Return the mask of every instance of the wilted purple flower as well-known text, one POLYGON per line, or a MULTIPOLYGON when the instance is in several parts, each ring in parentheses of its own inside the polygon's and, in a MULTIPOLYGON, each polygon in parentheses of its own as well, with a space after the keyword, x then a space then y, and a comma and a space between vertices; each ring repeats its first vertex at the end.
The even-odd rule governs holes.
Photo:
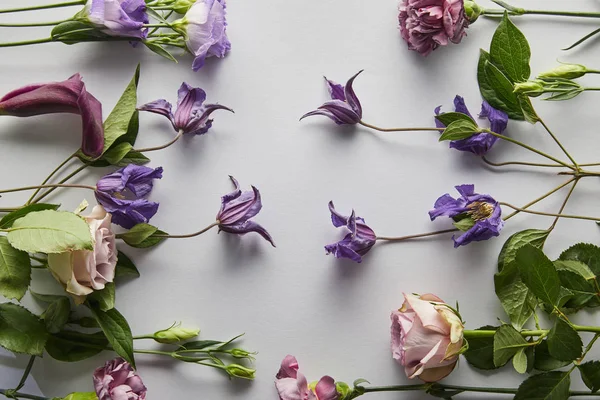
POLYGON ((203 134, 207 132, 212 125, 213 120, 208 118, 213 111, 221 109, 233 112, 231 108, 217 104, 203 104, 206 99, 206 94, 204 90, 200 88, 193 88, 185 82, 183 82, 178 92, 177 110, 173 116, 171 103, 163 99, 158 100, 151 102, 139 107, 139 110, 151 112, 162 115, 168 118, 177 132, 181 131, 185 134, 203 134))
POLYGON ((95 391, 99 400, 145 400, 147 389, 144 385, 140 377, 133 369, 130 364, 121 358, 117 358, 109 361, 102 367, 96 369, 93 375, 93 379, 95 391))
POLYGON ((440 216, 447 216, 459 220, 465 218, 469 218, 474 224, 459 237, 453 236, 454 244, 454 248, 476 241, 483 241, 499 235, 500 231, 504 227, 504 222, 501 216, 501 208, 498 202, 489 195, 483 194, 478 194, 474 192, 474 185, 461 185, 455 187, 461 196, 456 199, 446 193, 436 201, 433 210, 429 211, 430 218, 433 220, 440 216))
POLYGON ((136 37, 142 39, 147 36, 148 30, 144 25, 149 23, 146 4, 144 0, 88 0, 83 13, 92 24, 108 35, 115 36, 136 37))
POLYGON ((308 116, 319 115, 323 115, 331 119, 338 125, 347 124, 356 124, 362 120, 362 108, 359 100, 354 91, 352 86, 355 79, 362 71, 361 70, 347 81, 346 85, 343 86, 325 78, 328 89, 332 100, 326 102, 316 110, 307 113, 301 117, 301 120, 308 116))
POLYGON ((97 184, 95 193, 97 201, 112 215, 113 223, 129 229, 140 223, 146 223, 158 212, 159 203, 151 202, 146 199, 153 187, 153 180, 162 178, 162 166, 155 169, 131 164, 123 168, 100 179, 97 184))
MULTIPOLYGON (((475 134, 466 139, 451 141, 449 146, 460 151, 467 151, 475 154, 481 156, 485 155, 497 141, 498 137, 485 132, 475 134)), ((501 135, 506 128, 508 123, 508 115, 503 111, 495 109, 484 100, 482 106, 479 118, 487 118, 490 123, 490 130, 501 135)), ((454 100, 455 110, 456 112, 468 115, 469 117, 473 118, 466 106, 464 100, 461 96, 457 95, 454 100)), ((446 126, 436 119, 435 121, 438 129, 446 126)), ((436 115, 440 115, 441 105, 434 110, 436 115)))
POLYGON ((355 216, 354 209, 349 217, 344 216, 340 214, 335 210, 333 202, 329 201, 329 206, 332 222, 335 227, 340 227, 345 226, 350 232, 339 242, 325 246, 327 254, 333 253, 336 258, 348 258, 359 263, 362 261, 362 257, 369 251, 376 242, 377 238, 374 232, 370 227, 366 225, 364 219, 355 216))
POLYGON ((216 218, 219 224, 219 231, 242 235, 251 232, 255 232, 261 235, 264 239, 268 241, 275 247, 273 240, 268 232, 261 226, 250 219, 255 216, 260 212, 262 205, 260 193, 256 187, 252 186, 252 191, 241 192, 237 179, 229 176, 235 187, 234 191, 221 197, 222 204, 216 218))
POLYGON ((0 98, 0 115, 7 115, 19 117, 26 117, 54 113, 69 113, 81 115, 83 128, 81 149, 84 154, 92 158, 97 158, 102 154, 104 143, 104 130, 102 122, 102 105, 94 96, 87 92, 86 88, 79 74, 75 74, 65 81, 30 85, 15 90, 0 98))
POLYGON ((465 35, 465 30, 470 23, 465 12, 464 0, 401 0, 399 8, 399 21, 402 38, 408 43, 408 48, 426 56, 439 46, 445 46, 450 42, 458 44, 465 35))

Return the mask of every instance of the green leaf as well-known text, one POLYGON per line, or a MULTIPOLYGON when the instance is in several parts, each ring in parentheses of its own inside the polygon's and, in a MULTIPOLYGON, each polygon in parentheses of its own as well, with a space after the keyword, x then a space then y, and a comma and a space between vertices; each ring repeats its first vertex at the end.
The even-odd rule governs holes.
POLYGON ((502 325, 496 332, 493 339, 493 359, 495 367, 500 367, 507 363, 510 359, 512 357, 520 350, 530 345, 522 336, 519 332, 510 325, 502 325))
POLYGON ((14 222, 16 220, 30 213, 31 212, 49 210, 56 210, 61 206, 56 204, 45 204, 41 203, 39 204, 32 204, 28 206, 21 208, 6 215, 0 220, 0 229, 10 228, 14 222))
POLYGON ((572 363, 569 361, 564 361, 558 360, 551 356, 548 349, 548 345, 547 340, 543 340, 542 342, 535 347, 535 356, 534 369, 541 371, 550 371, 561 368, 572 363))
POLYGON ((43 322, 35 315, 23 307, 10 303, 4 303, 0 305, 0 346, 10 351, 17 353, 24 353, 32 355, 42 356, 43 351, 48 335, 43 322))
POLYGON ((104 154, 103 158, 107 161, 112 165, 119 165, 126 155, 130 153, 133 148, 132 145, 126 142, 115 145, 104 154))
POLYGON ((527 368, 528 362, 527 356, 525 352, 526 348, 522 348, 514 355, 513 360, 513 366, 516 372, 523 374, 527 372, 527 368))
POLYGON ((572 327, 569 323, 560 318, 557 318, 553 327, 549 332, 547 341, 549 354, 557 360, 566 361, 571 361, 581 357, 583 344, 579 335, 572 327))
POLYGON ((73 213, 61 211, 46 210, 37 212, 32 212, 14 222, 12 227, 8 229, 7 237, 11 245, 17 249, 32 253, 59 253, 77 250, 93 250, 92 238, 88 224, 80 217, 73 213))
POLYGON ((516 233, 510 236, 505 243, 502 248, 498 258, 498 268, 499 272, 502 272, 506 265, 515 261, 517 250, 526 245, 529 244, 538 248, 542 249, 549 234, 549 231, 545 230, 528 229, 516 233))
POLYGON ((481 49, 477 74, 480 91, 484 99, 494 108, 502 110, 507 113, 511 119, 520 120, 524 119, 522 108, 516 96, 513 92, 513 87, 511 82, 502 73, 498 68, 494 66, 496 71, 488 71, 488 64, 491 65, 491 56, 485 51, 481 49))
POLYGON ((124 158, 116 165, 121 167, 129 165, 129 164, 142 165, 149 163, 151 160, 142 153, 134 150, 131 150, 130 152, 126 154, 124 158))
POLYGON ((136 278, 140 276, 140 274, 134 263, 132 262, 130 258, 120 251, 119 250, 115 272, 115 278, 129 278, 131 277, 136 278))
POLYGON ((540 119, 532 105, 531 100, 529 97, 522 95, 517 95, 517 99, 518 101, 525 120, 530 123, 534 124, 541 120, 540 119))
POLYGON ((43 294, 35 292, 31 290, 30 291, 30 292, 34 299, 35 299, 41 302, 48 303, 52 303, 52 302, 60 300, 62 298, 66 298, 66 296, 58 295, 43 294))
POLYGON ((181 349, 190 350, 199 350, 223 344, 223 342, 221 341, 209 340, 200 340, 198 341, 194 341, 185 343, 180 346, 181 349))
POLYGON ((21 300, 27 291, 31 280, 31 264, 29 255, 25 252, 16 249, 11 246, 5 236, 0 236, 0 294, 8 299, 14 299, 21 300))
POLYGON ((155 53, 167 59, 176 63, 178 63, 178 62, 173 55, 162 46, 158 44, 147 41, 144 41, 144 43, 148 49, 149 49, 155 53))
POLYGON ((115 304, 115 283, 110 282, 105 285, 105 288, 101 290, 95 291, 87 297, 88 301, 96 306, 103 311, 107 311, 114 308, 115 304))
POLYGON ((455 140, 459 140, 468 138, 478 133, 482 132, 478 126, 474 123, 470 121, 461 120, 457 120, 448 125, 440 137, 439 141, 455 140))
POLYGON ((585 384, 591 391, 593 393, 597 392, 600 388, 600 361, 589 361, 578 366, 582 379, 585 384))
POLYGON ((137 86, 139 81, 140 67, 138 64, 133 78, 125 90, 120 99, 104 123, 104 152, 106 152, 118 139, 127 134, 130 126, 130 121, 136 112, 137 102, 137 86))
POLYGON ((118 236, 126 242, 129 245, 136 248, 148 248, 156 245, 166 239, 161 235, 166 235, 166 232, 160 230, 156 227, 145 223, 141 223, 136 225, 129 231, 118 236))
POLYGON ((90 309, 115 352, 132 365, 135 370, 135 363, 133 349, 133 340, 131 330, 127 321, 115 308, 107 311, 103 311, 98 307, 91 303, 90 309))
POLYGON ((497 28, 492 39, 490 46, 490 55, 494 64, 514 82, 520 82, 527 81, 531 73, 529 64, 531 56, 530 48, 527 40, 523 33, 514 25, 508 16, 508 13, 505 12, 504 16, 497 28))
POLYGON ((575 291, 588 293, 594 295, 596 292, 592 284, 580 275, 576 273, 569 270, 559 270, 558 272, 559 276, 562 286, 570 290, 575 290, 575 291))
POLYGON ((569 373, 554 371, 531 376, 520 385, 516 394, 513 400, 565 400, 569 399, 570 393, 570 380, 569 373))
POLYGON ((569 271, 577 274, 587 281, 595 279, 597 277, 594 273, 587 265, 580 261, 566 260, 559 260, 554 261, 555 268, 559 271, 569 271))
POLYGON ((45 323, 46 329, 49 333, 56 333, 60 331, 68 321, 71 310, 71 304, 69 299, 64 296, 57 296, 58 299, 50 303, 43 314, 42 317, 45 323))
POLYGON ((438 121, 447 126, 456 121, 461 121, 470 122, 475 125, 477 125, 475 121, 471 117, 466 114, 461 113, 457 112, 447 112, 434 116, 438 121))
POLYGON ((76 392, 70 394, 62 399, 63 400, 98 400, 98 398, 95 392, 76 392))
POLYGON ((545 255, 542 250, 528 244, 524 246, 517 251, 516 262, 522 280, 535 296, 548 305, 558 305, 560 298, 560 292, 561 288, 559 276, 552 262, 545 255))
POLYGON ((54 27, 51 32, 51 36, 53 40, 62 42, 66 44, 73 44, 81 42, 96 41, 110 38, 110 36, 93 27, 89 24, 82 21, 71 20, 59 24, 54 27))
POLYGON ((566 261, 578 261, 583 263, 589 267, 589 268, 596 276, 600 276, 600 247, 586 243, 577 243, 561 253, 559 260, 566 261))
POLYGON ((463 218, 458 221, 452 223, 458 229, 463 232, 467 231, 472 228, 475 224, 475 220, 472 218, 463 218))
POLYGON ((46 344, 46 350, 51 357, 59 361, 68 362, 78 362, 92 357, 100 353, 106 349, 109 343, 102 332, 90 334, 66 330, 64 330, 56 334, 50 336, 46 344))
MULTIPOLYGON (((485 370, 490 370, 498 368, 494 363, 494 341, 493 337, 483 337, 481 338, 473 337, 468 339, 469 349, 463 354, 469 364, 477 368, 485 370)), ((494 330, 498 329, 497 327, 489 326, 485 326, 476 330, 494 330)))
POLYGON ((139 111, 136 109, 133 113, 130 120, 127 128, 127 132, 116 140, 111 148, 112 149, 117 145, 123 143, 128 143, 133 146, 135 145, 138 136, 139 130, 139 111))

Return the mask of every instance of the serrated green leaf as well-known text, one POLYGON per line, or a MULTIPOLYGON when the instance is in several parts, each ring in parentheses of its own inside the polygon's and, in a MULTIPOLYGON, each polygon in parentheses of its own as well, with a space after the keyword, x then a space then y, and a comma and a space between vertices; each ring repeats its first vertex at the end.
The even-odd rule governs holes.
POLYGON ((100 353, 106 349, 109 343, 102 332, 90 334, 66 330, 64 330, 56 334, 50 336, 46 344, 46 350, 51 357, 56 360, 66 362, 78 362, 92 357, 100 353))
POLYGON ((115 270, 115 279, 122 278, 129 278, 131 277, 136 278, 140 276, 139 272, 135 265, 129 257, 119 250, 118 255, 117 262, 115 270))
POLYGON ((42 302, 47 303, 52 303, 52 302, 60 300, 61 298, 65 298, 65 296, 57 295, 43 294, 35 292, 30 290, 30 293, 33 297, 35 299, 42 302))
POLYGON ((103 311, 98 307, 93 304, 90 304, 90 309, 115 352, 132 365, 135 370, 135 362, 133 350, 133 339, 130 327, 125 318, 118 312, 116 308, 107 311, 103 311))
POLYGON ((531 376, 520 385, 516 394, 513 400, 565 400, 569 399, 570 393, 570 380, 569 373, 554 371, 531 376))
POLYGON ((600 361, 589 361, 578 366, 582 379, 585 384, 591 391, 593 393, 597 392, 600 388, 600 361))
POLYGON ((10 303, 0 304, 0 345, 6 349, 13 352, 41 356, 48 336, 44 323, 35 315, 23 307, 10 303))
POLYGON ((459 140, 468 138, 478 133, 482 132, 478 126, 473 122, 461 119, 453 122, 449 124, 443 132, 438 141, 459 140))
POLYGON ((586 280, 592 280, 596 278, 596 276, 593 272, 587 265, 580 261, 568 260, 559 260, 554 261, 554 265, 559 272, 563 270, 570 271, 579 275, 586 280))
POLYGON ((32 212, 48 210, 56 210, 61 206, 56 204, 48 204, 41 203, 37 204, 32 204, 19 209, 8 214, 3 217, 0 221, 0 229, 10 228, 14 222, 16 220, 32 212))
POLYGON ((47 210, 36 212, 32 212, 14 222, 11 228, 7 229, 8 233, 7 237, 10 243, 14 248, 31 253, 60 253, 77 250, 93 250, 92 238, 88 224, 80 217, 73 213, 61 211, 47 210))
POLYGON ((543 340, 542 342, 535 347, 534 356, 535 356, 534 369, 541 371, 550 371, 561 368, 572 363, 569 361, 564 361, 558 360, 551 356, 549 352, 548 347, 547 340, 543 340))
POLYGON ((457 112, 447 112, 435 116, 435 118, 445 126, 447 126, 456 121, 462 120, 463 121, 470 122, 475 125, 477 125, 475 121, 471 117, 466 114, 461 113, 457 112))
MULTIPOLYGON (((471 337, 468 339, 469 349, 463 354, 469 364, 479 369, 490 370, 498 368, 494 363, 494 341, 493 337, 471 337)), ((484 326, 476 330, 495 330, 499 327, 488 326, 484 326)))
POLYGON ((47 330, 50 333, 56 333, 60 331, 68 321, 71 310, 71 304, 69 298, 62 296, 57 296, 57 299, 49 304, 42 316, 47 330))
POLYGON ((594 295, 596 292, 591 282, 588 281, 580 275, 576 273, 569 270, 558 270, 560 281, 562 286, 570 290, 573 290, 581 292, 585 292, 594 295))
POLYGON ((125 158, 125 156, 131 152, 133 148, 132 145, 126 142, 115 145, 104 154, 103 158, 107 161, 112 165, 120 165, 121 161, 125 158))
POLYGON ((105 285, 105 288, 101 290, 95 291, 87 297, 88 301, 95 304, 99 309, 103 311, 107 311, 114 308, 115 304, 115 283, 110 282, 105 285))
POLYGON ((499 368, 505 364, 520 350, 530 345, 522 336, 519 332, 510 325, 503 325, 495 332, 493 340, 493 351, 494 365, 499 368))
POLYGON ((123 233, 119 237, 125 241, 129 245, 136 248, 146 248, 153 247, 166 239, 160 236, 166 235, 166 232, 159 230, 158 228, 146 223, 139 223, 127 232, 123 233))
POLYGON ((31 280, 31 264, 29 255, 25 252, 16 249, 11 246, 6 237, 0 235, 0 294, 8 299, 14 299, 21 300, 27 291, 31 280))
POLYGON ((566 261, 566 260, 579 261, 587 265, 592 272, 597 276, 600 275, 600 247, 586 243, 577 243, 561 253, 559 260, 566 261))
POLYGON ((536 297, 546 304, 555 306, 559 304, 561 290, 560 279, 554 265, 545 255, 543 251, 529 244, 528 244, 517 250, 516 263, 523 282, 531 291, 536 297))
POLYGON ((506 12, 495 32, 490 45, 490 55, 493 62, 513 82, 520 82, 527 81, 530 75, 530 68, 529 64, 531 56, 530 48, 527 39, 523 34, 512 22, 508 16, 506 12))
POLYGON ((521 348, 514 356, 512 362, 513 362, 513 366, 516 372, 523 374, 527 372, 527 367, 528 363, 527 356, 525 352, 526 348, 521 348))
POLYGON ((549 354, 557 360, 566 361, 573 361, 581 356, 583 344, 579 334, 573 329, 569 323, 560 318, 557 318, 553 327, 549 332, 547 341, 549 354))

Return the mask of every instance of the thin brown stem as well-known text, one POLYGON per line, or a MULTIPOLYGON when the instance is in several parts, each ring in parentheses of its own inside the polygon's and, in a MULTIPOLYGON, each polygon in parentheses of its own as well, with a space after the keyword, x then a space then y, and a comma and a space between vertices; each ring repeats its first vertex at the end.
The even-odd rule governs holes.
MULTIPOLYGON (((550 196, 551 195, 569 184, 575 180, 577 178, 571 178, 566 182, 558 186, 545 194, 530 202, 523 206, 522 209, 526 209, 531 206, 550 196)), ((504 222, 505 221, 511 218, 519 213, 521 211, 515 211, 504 218, 504 222)))
MULTIPOLYGON (((558 214, 561 214, 564 210, 579 180, 579 178, 575 178, 574 182, 569 191, 558 212, 558 214)), ((552 224, 549 229, 549 231, 552 231, 555 227, 560 217, 557 216, 554 220, 552 224)))
MULTIPOLYGON (((70 174, 64 178, 59 182, 59 184, 63 184, 76 175, 85 169, 90 165, 86 164, 81 166, 70 174)), ((37 203, 39 202, 53 192, 57 188, 51 188, 51 189, 47 191, 42 194, 37 198, 32 201, 32 203, 37 203)))
POLYGON ((600 221, 600 218, 596 217, 591 217, 574 215, 564 214, 559 214, 540 212, 517 207, 511 204, 503 202, 499 202, 500 205, 503 205, 518 211, 536 215, 540 215, 544 216, 564 218, 572 219, 576 219, 596 221, 600 221))
MULTIPOLYGON (((70 161, 75 157, 76 157, 77 152, 75 152, 57 166, 45 179, 41 184, 43 185, 45 184, 59 171, 70 161)), ((26 203, 24 204, 29 205, 33 200, 36 196, 37 196, 41 189, 39 187, 30 197, 26 203)))
POLYGON ((564 147, 562 144, 542 119, 538 117, 538 120, 542 125, 555 142, 561 149, 563 152, 569 159, 572 163, 575 168, 578 169, 579 167, 577 163, 574 159, 564 147))
POLYGON ((487 164, 496 167, 498 167, 510 165, 521 165, 525 166, 544 167, 549 167, 554 168, 558 167, 560 168, 564 168, 564 166, 559 164, 551 164, 535 163, 515 161, 508 162, 504 162, 496 163, 491 161, 484 156, 481 156, 482 160, 487 164))
POLYGON ((376 240, 389 241, 400 241, 412 239, 419 238, 427 237, 441 234, 450 233, 460 231, 456 228, 452 228, 454 229, 449 229, 432 232, 404 236, 398 237, 393 237, 377 236, 376 240))
POLYGON ((364 126, 368 128, 383 132, 390 132, 413 131, 436 131, 441 132, 445 130, 445 128, 429 127, 423 127, 401 128, 383 128, 367 123, 363 121, 359 121, 359 124, 364 126))
POLYGON ((202 234, 219 225, 221 221, 217 221, 203 229, 197 232, 189 234, 177 235, 163 234, 165 235, 156 234, 158 235, 153 235, 153 237, 162 238, 190 238, 198 236, 202 234))
POLYGON ((23 187, 10 189, 0 190, 0 193, 8 193, 22 191, 30 190, 34 190, 40 188, 81 188, 85 189, 96 190, 96 187, 87 185, 71 184, 48 184, 46 185, 40 185, 23 187))
POLYGON ((136 149, 136 151, 141 152, 139 153, 161 150, 166 148, 169 147, 175 143, 183 136, 184 132, 181 128, 178 133, 174 139, 163 145, 159 146, 140 149, 136 149))

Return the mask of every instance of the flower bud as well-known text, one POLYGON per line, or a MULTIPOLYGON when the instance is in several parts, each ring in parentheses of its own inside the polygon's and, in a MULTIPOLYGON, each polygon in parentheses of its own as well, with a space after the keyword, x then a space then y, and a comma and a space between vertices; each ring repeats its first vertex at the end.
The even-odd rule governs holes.
POLYGON ((188 11, 196 1, 197 0, 177 0, 172 5, 172 9, 177 13, 182 15, 187 13, 188 11))
POLYGON ((542 73, 537 76, 541 79, 550 78, 554 78, 575 79, 584 76, 589 70, 584 65, 578 64, 570 64, 566 63, 548 71, 542 73))
POLYGON ((167 344, 172 344, 191 339, 198 336, 201 330, 197 329, 193 329, 182 327, 178 325, 177 326, 173 326, 165 330, 157 331, 159 332, 154 333, 153 337, 155 341, 160 343, 167 344))
POLYGON ((481 7, 473 1, 469 0, 465 0, 464 3, 464 8, 466 16, 470 23, 472 23, 476 21, 483 11, 483 8, 481 7))
POLYGON ((255 374, 256 370, 245 367, 238 364, 231 364, 226 367, 226 371, 231 377, 235 377, 252 380, 255 378, 255 374))
POLYGON ((233 357, 235 358, 242 359, 254 359, 253 355, 257 353, 252 353, 242 349, 234 348, 235 349, 231 349, 229 354, 233 357))
POLYGON ((543 82, 536 80, 534 81, 530 81, 515 83, 514 88, 514 92, 518 94, 523 94, 532 97, 537 97, 546 92, 543 83, 543 82))

